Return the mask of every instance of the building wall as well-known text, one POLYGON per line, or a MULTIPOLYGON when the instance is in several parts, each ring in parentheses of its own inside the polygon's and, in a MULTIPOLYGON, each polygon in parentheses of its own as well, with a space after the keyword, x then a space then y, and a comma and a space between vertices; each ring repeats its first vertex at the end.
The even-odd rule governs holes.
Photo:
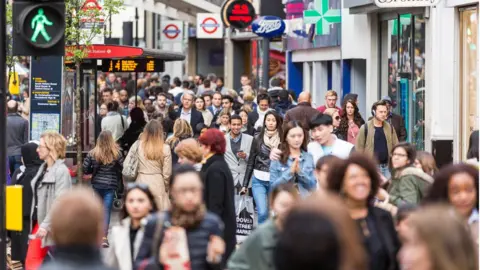
POLYGON ((205 76, 209 73, 214 73, 218 76, 223 76, 224 72, 224 43, 223 39, 196 39, 196 72, 204 75, 205 76))

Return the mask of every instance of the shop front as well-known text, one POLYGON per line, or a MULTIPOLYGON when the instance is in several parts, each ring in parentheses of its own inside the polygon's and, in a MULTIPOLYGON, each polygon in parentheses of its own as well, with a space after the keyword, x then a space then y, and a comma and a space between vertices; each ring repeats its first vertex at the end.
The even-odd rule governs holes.
POLYGON ((425 146, 425 80, 426 68, 425 53, 426 27, 422 8, 416 12, 410 13, 392 13, 385 16, 381 16, 379 23, 380 40, 378 56, 380 63, 380 94, 381 98, 388 96, 392 101, 394 112, 400 115, 404 118, 405 124, 407 131, 407 141, 415 145, 418 150, 424 150, 425 146))
POLYGON ((469 145, 469 138, 472 132, 479 129, 479 82, 478 77, 479 73, 478 66, 478 45, 479 37, 478 35, 479 23, 478 19, 479 15, 479 3, 472 5, 465 5, 457 8, 457 12, 459 20, 458 37, 459 42, 458 49, 458 62, 459 66, 458 73, 458 86, 460 95, 459 104, 459 109, 458 130, 460 131, 457 145, 459 150, 457 154, 460 161, 466 158, 469 145))

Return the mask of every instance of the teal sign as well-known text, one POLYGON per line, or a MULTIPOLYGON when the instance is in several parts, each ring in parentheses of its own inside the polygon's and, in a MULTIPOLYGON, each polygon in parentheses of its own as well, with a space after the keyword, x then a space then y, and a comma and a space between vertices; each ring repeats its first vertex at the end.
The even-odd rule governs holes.
POLYGON ((341 21, 341 13, 340 9, 329 9, 329 0, 314 0, 314 10, 304 10, 304 24, 312 24, 316 25, 316 30, 315 35, 330 35, 330 28, 331 24, 340 23, 341 21))

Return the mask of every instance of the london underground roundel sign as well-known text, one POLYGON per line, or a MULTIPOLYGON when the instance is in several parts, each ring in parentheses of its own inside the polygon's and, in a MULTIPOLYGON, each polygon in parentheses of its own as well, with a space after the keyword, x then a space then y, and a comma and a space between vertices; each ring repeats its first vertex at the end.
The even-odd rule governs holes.
POLYGON ((256 35, 267 38, 272 38, 280 36, 285 32, 286 26, 285 22, 280 18, 279 17, 271 16, 265 16, 257 19, 252 23, 252 30, 256 35))

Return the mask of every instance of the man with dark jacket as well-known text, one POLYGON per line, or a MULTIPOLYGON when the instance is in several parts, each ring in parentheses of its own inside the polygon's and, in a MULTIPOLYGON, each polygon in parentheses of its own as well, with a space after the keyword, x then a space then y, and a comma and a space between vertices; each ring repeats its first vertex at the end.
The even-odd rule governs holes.
POLYGON ((402 142, 406 141, 407 137, 407 131, 406 129, 404 120, 402 116, 394 113, 393 111, 392 102, 391 98, 388 96, 382 97, 382 101, 386 101, 388 110, 389 113, 386 121, 391 125, 393 125, 394 128, 398 137, 398 142, 402 142))
POLYGON ((225 243, 222 239, 224 226, 218 216, 207 210, 202 198, 202 193, 204 186, 200 176, 193 166, 187 165, 181 165, 175 169, 169 188, 173 200, 170 210, 151 216, 145 227, 144 237, 135 261, 135 269, 149 270, 170 269, 179 269, 172 266, 172 260, 182 265, 189 263, 190 269, 200 270, 221 269, 222 261, 224 266, 226 259, 223 255, 225 251, 225 243), (185 260, 188 255, 189 261, 185 260))
POLYGON ((28 121, 21 117, 21 116, 18 112, 18 103, 14 100, 10 100, 7 104, 7 129, 6 133, 7 139, 7 152, 9 161, 10 169, 11 174, 22 165, 21 162, 21 146, 28 142, 28 132, 29 126, 28 121))
POLYGON ((51 217, 51 232, 52 238, 55 243, 55 248, 53 252, 53 260, 44 264, 40 269, 43 270, 64 270, 68 269, 91 270, 110 270, 111 268, 105 266, 102 261, 101 252, 98 246, 99 242, 103 234, 104 221, 103 210, 103 206, 98 197, 92 195, 93 191, 86 188, 77 188, 61 195, 56 200, 49 214, 51 217))
POLYGON ((275 78, 271 81, 270 86, 271 86, 267 91, 269 98, 270 96, 271 103, 271 107, 274 108, 277 106, 280 93, 280 92, 284 91, 288 91, 281 87, 282 83, 281 79, 277 78, 275 78))
POLYGON ((298 103, 296 107, 288 111, 285 115, 285 122, 288 122, 294 120, 301 122, 306 129, 310 128, 311 120, 319 114, 319 111, 315 109, 311 106, 311 96, 309 92, 302 92, 298 98, 298 103))
POLYGON ((263 128, 264 121, 266 113, 271 110, 270 105, 271 105, 271 101, 268 95, 266 94, 259 94, 257 97, 257 105, 258 103, 257 109, 248 114, 248 121, 253 127, 255 131, 255 133, 260 132, 261 128, 263 128))
POLYGON ((204 123, 204 119, 202 113, 193 108, 194 96, 193 94, 189 93, 184 93, 181 99, 182 103, 182 107, 178 110, 177 115, 177 117, 186 120, 190 125, 195 135, 199 134, 200 132, 201 131, 196 128, 199 123, 204 123))
POLYGON ((289 92, 286 90, 284 90, 279 92, 278 101, 277 105, 274 107, 275 111, 283 117, 286 115, 287 111, 295 107, 295 105, 293 105, 289 98, 289 92))

